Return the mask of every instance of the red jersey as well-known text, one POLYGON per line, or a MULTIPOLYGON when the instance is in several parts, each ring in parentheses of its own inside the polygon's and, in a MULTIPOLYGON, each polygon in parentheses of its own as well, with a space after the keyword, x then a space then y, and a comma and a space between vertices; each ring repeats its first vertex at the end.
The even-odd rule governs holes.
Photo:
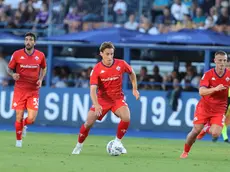
POLYGON ((36 82, 38 81, 40 73, 40 69, 46 67, 46 61, 45 56, 42 52, 35 49, 34 48, 34 52, 30 55, 28 55, 25 51, 25 49, 21 49, 14 52, 8 65, 9 68, 16 71, 20 76, 20 78, 16 81, 15 82, 15 88, 20 88, 25 89, 36 90, 38 89, 37 86, 36 82))
MULTIPOLYGON (((212 114, 223 114, 225 113, 227 108, 228 92, 228 88, 230 85, 230 71, 226 69, 223 75, 221 76, 219 76, 216 72, 214 68, 212 69, 211 69, 205 73, 200 81, 200 87, 205 87, 210 88, 218 86, 219 84, 223 84, 227 89, 221 91, 217 91, 212 94, 204 96, 202 96, 197 106, 201 108, 196 108, 198 109, 201 109, 212 114)), ((199 110, 198 111, 198 113, 200 113, 199 110)))
POLYGON ((124 97, 124 95, 122 91, 122 82, 123 74, 126 73, 131 74, 132 70, 131 66, 127 64, 124 60, 114 59, 112 66, 108 67, 103 64, 102 61, 96 64, 91 73, 90 80, 90 85, 96 85, 98 86, 98 90, 97 94, 98 98, 102 98, 108 100, 114 100, 119 99, 124 97))

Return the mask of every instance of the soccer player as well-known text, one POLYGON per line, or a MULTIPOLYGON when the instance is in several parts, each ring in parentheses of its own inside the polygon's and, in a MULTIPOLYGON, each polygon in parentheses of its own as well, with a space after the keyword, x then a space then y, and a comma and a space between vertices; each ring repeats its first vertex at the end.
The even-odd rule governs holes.
MULTIPOLYGON (((228 89, 228 108, 226 114, 226 116, 222 131, 222 136, 225 143, 230 143, 228 137, 228 132, 227 128, 230 124, 230 89, 228 89)), ((210 127, 210 123, 207 123, 204 128, 197 137, 197 139, 201 140, 205 135, 207 133, 206 130, 208 129, 205 129, 210 127)), ((230 69, 230 62, 228 59, 226 67, 229 71, 230 69)), ((211 141, 216 142, 218 139, 218 137, 216 137, 211 139, 213 140, 211 141)))
POLYGON ((78 142, 71 154, 80 154, 82 149, 83 143, 96 120, 101 120, 110 109, 117 117, 121 119, 120 124, 119 122, 116 136, 115 141, 121 148, 123 153, 127 153, 127 151, 122 144, 121 141, 127 130, 130 123, 130 112, 127 104, 124 99, 124 95, 122 91, 122 76, 124 73, 128 73, 132 84, 132 92, 136 99, 139 99, 139 93, 137 89, 137 85, 136 76, 131 66, 127 64, 124 60, 115 59, 114 54, 115 46, 110 42, 103 42, 100 47, 100 54, 102 57, 102 61, 96 64, 91 73, 90 80, 90 94, 93 104, 88 113, 87 119, 85 123, 81 126, 80 131, 78 138, 78 142))
POLYGON ((194 125, 192 131, 188 135, 184 146, 184 150, 180 157, 183 158, 187 158, 189 152, 198 135, 204 127, 204 124, 210 123, 210 127, 205 127, 206 132, 211 134, 213 138, 214 137, 218 137, 221 133, 224 122, 225 117, 225 113, 227 106, 228 89, 230 84, 230 71, 226 69, 227 55, 224 51, 219 51, 215 53, 214 63, 215 61, 215 68, 209 70, 209 71, 205 72, 200 82, 199 94, 202 96, 196 107, 193 123, 194 125))
POLYGON ((46 62, 45 55, 39 51, 34 48, 36 41, 36 35, 30 32, 25 34, 25 38, 24 45, 25 43, 25 48, 18 50, 14 52, 8 65, 8 72, 12 77, 15 80, 14 93, 12 104, 12 109, 16 110, 16 120, 15 124, 16 136, 16 147, 22 147, 22 139, 23 127, 27 125, 33 124, 37 115, 38 111, 39 101, 39 88, 41 87, 43 79, 46 73, 46 62), (28 117, 23 120, 24 112, 26 109, 28 113, 28 117))

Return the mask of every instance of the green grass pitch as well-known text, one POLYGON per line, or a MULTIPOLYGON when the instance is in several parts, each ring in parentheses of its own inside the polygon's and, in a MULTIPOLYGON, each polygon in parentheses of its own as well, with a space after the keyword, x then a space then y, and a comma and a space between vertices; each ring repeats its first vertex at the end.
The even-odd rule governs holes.
POLYGON ((74 147, 77 140, 77 135, 37 133, 28 133, 27 137, 23 140, 23 148, 15 148, 15 134, 12 132, 1 131, 0 134, 0 172, 82 172, 150 172, 178 172, 182 171, 189 172, 207 172, 228 171, 230 167, 230 145, 222 142, 216 143, 205 141, 197 141, 192 150, 188 159, 179 159, 183 146, 184 140, 171 140, 139 138, 133 138, 127 137, 123 139, 123 143, 127 149, 128 154, 115 157, 110 156, 107 154, 105 149, 106 145, 114 137, 104 136, 95 136, 89 135, 84 145, 83 152, 79 155, 71 155, 72 150, 74 147))

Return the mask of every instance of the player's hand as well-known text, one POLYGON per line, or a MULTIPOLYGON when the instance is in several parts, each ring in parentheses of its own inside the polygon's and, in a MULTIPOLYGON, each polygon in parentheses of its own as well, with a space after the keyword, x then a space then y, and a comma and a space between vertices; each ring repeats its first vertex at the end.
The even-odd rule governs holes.
POLYGON ((39 79, 36 84, 37 84, 37 88, 40 88, 42 85, 42 81, 43 80, 39 79))
POLYGON ((15 81, 17 81, 20 77, 21 76, 17 73, 13 73, 12 76, 15 81))
POLYGON ((133 95, 135 96, 136 100, 138 100, 140 96, 139 92, 137 91, 139 90, 133 89, 133 95))
POLYGON ((219 84, 219 85, 215 87, 215 91, 219 91, 227 89, 226 88, 223 84, 219 84))
POLYGON ((98 104, 99 105, 94 105, 95 109, 95 115, 99 117, 100 116, 102 115, 102 106, 98 104))

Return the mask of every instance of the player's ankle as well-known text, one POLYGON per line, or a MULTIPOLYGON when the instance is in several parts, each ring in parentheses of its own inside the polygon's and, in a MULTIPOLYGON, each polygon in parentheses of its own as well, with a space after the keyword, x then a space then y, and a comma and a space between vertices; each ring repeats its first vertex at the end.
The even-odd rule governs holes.
POLYGON ((119 142, 122 142, 120 141, 122 140, 117 137, 115 137, 115 140, 119 142))

